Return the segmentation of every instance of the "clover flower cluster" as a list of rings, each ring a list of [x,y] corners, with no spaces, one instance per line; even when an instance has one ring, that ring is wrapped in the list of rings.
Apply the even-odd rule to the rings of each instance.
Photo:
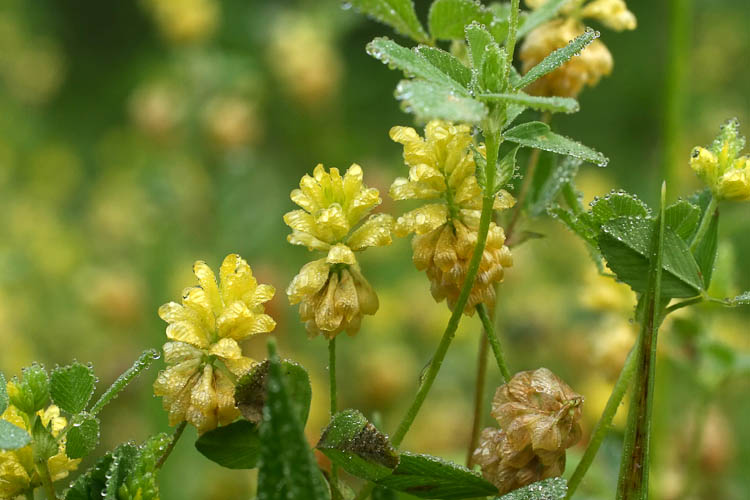
[[[619,31],[636,29],[636,17],[628,10],[624,0],[595,0],[584,5],[582,1],[570,0],[561,8],[559,17],[541,25],[530,32],[525,38],[519,50],[519,57],[522,63],[522,70],[524,74],[540,62],[553,51],[566,46],[570,41],[584,33],[585,28],[581,20],[585,18],[595,19],[611,29]],[[613,58],[603,41],[595,40],[579,54],[554,71],[548,74],[531,84],[526,90],[533,95],[576,97],[585,86],[595,86],[602,77],[610,74],[613,67]],[[545,4],[547,0],[526,0],[527,6],[535,10]]]
[[[473,454],[473,462],[481,466],[483,477],[497,486],[502,494],[543,479],[562,475],[565,467],[565,450],[579,441],[582,433],[579,422],[581,417],[583,397],[576,393],[556,375],[544,367],[533,371],[519,372],[506,384],[498,388],[492,404],[492,415],[501,427],[484,429],[480,438],[480,445]]]
[[[720,200],[743,201],[750,200],[750,155],[739,156],[745,145],[745,138],[739,134],[739,123],[737,119],[733,119],[721,126],[721,132],[709,148],[697,147],[693,149],[690,160],[690,166],[695,172],[707,185],[715,196]]]

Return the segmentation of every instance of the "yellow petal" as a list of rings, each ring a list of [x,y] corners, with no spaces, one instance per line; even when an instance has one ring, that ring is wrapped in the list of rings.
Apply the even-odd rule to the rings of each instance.
[[[12,499],[21,494],[29,487],[31,479],[26,470],[18,460],[14,452],[0,452],[0,498]]]
[[[332,244],[338,241],[348,233],[350,228],[349,222],[341,205],[335,203],[326,208],[322,209],[315,213],[314,217],[316,229],[313,234],[319,239],[328,243]]]
[[[224,260],[220,268],[220,290],[222,299],[224,304],[229,304],[242,298],[245,294],[253,292],[257,286],[257,280],[253,277],[252,270],[248,263],[241,257],[237,254],[230,254]]]
[[[329,264],[339,264],[337,263],[352,265],[356,263],[356,259],[353,252],[347,245],[341,244],[337,244],[330,249],[326,258],[326,262]]]
[[[330,248],[330,244],[317,238],[309,233],[306,233],[295,231],[293,233],[287,236],[287,241],[292,244],[296,245],[305,246],[311,251],[316,250],[323,251]]]
[[[218,287],[214,273],[206,263],[202,261],[198,261],[194,264],[193,269],[194,273],[198,279],[199,285],[204,291],[209,304],[210,304],[215,314],[219,313],[222,307],[220,299]]]
[[[337,274],[332,273],[329,278],[328,282],[323,295],[315,310],[315,322],[318,328],[324,331],[332,332],[338,329],[343,319],[343,313],[337,309],[335,301],[336,297],[336,290],[338,286],[339,279]]]
[[[290,197],[293,202],[308,212],[312,212],[317,209],[316,205],[312,199],[300,189],[294,189],[291,193]]]
[[[208,338],[207,334],[200,325],[186,321],[179,321],[168,325],[166,332],[167,337],[172,340],[188,343],[200,348],[205,348],[208,344]]]
[[[203,354],[201,350],[197,349],[191,345],[183,342],[168,342],[164,344],[163,349],[165,357],[165,362],[168,364],[175,364],[190,360],[200,359]]]
[[[293,229],[299,231],[313,234],[316,229],[316,225],[315,218],[309,213],[303,210],[294,210],[286,213],[283,217],[284,222]]]
[[[304,298],[312,295],[318,292],[325,284],[329,274],[330,266],[325,259],[321,259],[307,263],[303,266],[300,271],[293,279],[286,291],[291,304],[297,304]]]
[[[243,356],[237,359],[225,359],[224,362],[228,369],[237,376],[240,377],[250,371],[257,363],[256,361],[250,358]]]
[[[403,237],[413,232],[419,235],[428,233],[446,222],[448,217],[448,209],[446,205],[442,204],[429,204],[406,213],[397,219],[394,229],[397,236]]]
[[[368,315],[372,315],[376,313],[379,307],[379,303],[377,295],[371,285],[364,277],[359,270],[354,267],[351,267],[350,271],[354,279],[359,307],[360,313]]]
[[[209,354],[228,359],[238,359],[242,357],[242,351],[238,343],[234,339],[228,338],[222,338],[216,343],[212,345],[209,350]]]
[[[242,297],[242,300],[252,309],[256,312],[262,311],[261,305],[271,300],[275,294],[275,289],[273,286],[265,284],[260,284],[251,292]]]
[[[182,296],[182,304],[190,310],[194,311],[204,326],[207,330],[213,330],[215,326],[215,316],[212,305],[204,290],[199,286],[195,286],[184,289]]]
[[[419,182],[412,182],[405,178],[397,178],[392,184],[389,191],[390,197],[395,200],[418,199],[432,199],[441,197],[443,192],[441,191]]]
[[[356,252],[368,247],[391,245],[392,241],[391,233],[394,223],[393,219],[390,215],[384,214],[378,214],[372,216],[356,230],[350,236],[347,241],[347,246]]]
[[[595,0],[583,7],[582,16],[597,19],[608,27],[616,31],[633,30],[637,27],[637,21],[635,15],[628,9],[624,0]]]
[[[235,388],[234,384],[221,372],[217,372],[215,375],[217,410],[218,421],[219,425],[226,425],[234,421],[241,414],[235,406],[234,392]]]
[[[231,338],[237,340],[242,340],[253,334],[272,331],[275,326],[275,322],[269,315],[254,313],[243,301],[236,301],[228,306],[217,320],[217,331],[219,336],[223,338]]]
[[[217,426],[217,418],[216,411],[218,403],[214,384],[213,369],[211,365],[206,365],[200,378],[197,383],[193,386],[190,397],[190,405],[186,413],[186,419],[195,426],[200,434],[213,429]]]

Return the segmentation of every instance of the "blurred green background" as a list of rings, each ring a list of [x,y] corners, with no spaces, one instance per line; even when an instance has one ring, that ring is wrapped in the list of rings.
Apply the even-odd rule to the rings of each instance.
[[[227,253],[238,252],[249,261],[260,281],[275,285],[278,294],[269,305],[283,354],[303,363],[311,373],[315,395],[307,433],[313,442],[327,421],[326,345],[322,339],[308,340],[284,294],[285,286],[312,254],[286,243],[282,215],[292,208],[288,193],[318,162],[344,169],[353,161],[363,165],[366,183],[385,192],[396,175],[405,175],[400,148],[387,137],[391,125],[414,125],[391,96],[399,75],[364,53],[365,43],[390,31],[333,1],[159,0],[104,2],[96,0],[2,0],[0,7],[0,370],[11,376],[33,360],[63,364],[75,359],[94,362],[102,384],[111,382],[146,347],[160,347],[166,336],[155,309],[193,283],[191,264],[201,258],[216,268]],[[692,145],[709,144],[726,118],[737,116],[750,136],[750,11],[746,0],[629,0],[640,24],[635,32],[602,34],[615,59],[614,74],[580,96],[582,112],[553,119],[556,129],[602,151],[612,159],[606,170],[586,165],[578,181],[587,201],[617,186],[654,202],[661,178],[669,177],[671,199],[700,187],[686,163]],[[582,244],[552,220],[527,220],[522,227],[548,235],[514,250],[515,263],[500,290],[498,320],[512,370],[550,367],[586,398],[585,435],[595,423],[633,338],[632,298],[627,288],[597,276]],[[722,366],[699,348],[708,340],[730,352],[750,352],[749,311],[704,308],[682,314],[663,329],[658,375],[655,494],[660,499],[704,498],[745,499],[750,491],[750,386],[747,377],[731,377],[710,394],[700,389],[721,378]],[[381,307],[355,338],[339,341],[340,406],[381,412],[386,430],[392,430],[414,394],[417,379],[450,316],[446,305],[432,302],[426,277],[413,268],[407,239],[366,253],[361,266],[380,296]],[[480,329],[477,318],[466,318],[438,380],[404,447],[464,461],[471,427],[474,371]],[[163,500],[248,498],[254,489],[254,474],[224,470],[200,456],[185,438],[163,470]],[[157,372],[153,367],[105,410],[101,452],[124,440],[141,441],[151,433],[167,430],[166,416],[149,388]],[[746,204],[722,206],[720,267],[715,292],[724,296],[750,287],[750,238]],[[675,88],[683,102],[678,126],[665,127],[665,109],[674,92],[667,88],[670,7],[693,6],[686,50],[676,55],[685,72]],[[625,412],[620,412],[616,431],[608,439],[578,497],[612,498]],[[490,400],[500,376],[490,362],[486,401]],[[248,354],[263,357],[265,338],[248,341]],[[699,414],[706,422],[701,439],[691,438]],[[396,214],[404,210],[385,197],[381,209]],[[574,467],[586,441],[568,453]],[[666,154],[668,137],[678,153]],[[416,2],[422,16],[429,2]]]

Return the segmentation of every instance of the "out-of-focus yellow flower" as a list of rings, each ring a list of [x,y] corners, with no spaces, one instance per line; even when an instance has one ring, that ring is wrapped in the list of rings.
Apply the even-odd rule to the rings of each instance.
[[[483,430],[479,447],[473,454],[473,461],[481,466],[484,477],[498,487],[504,493],[542,479],[561,475],[565,465],[565,450],[576,443],[581,437],[580,421],[583,398],[548,369],[541,368],[536,370],[521,372],[513,376],[509,382],[498,388],[492,404],[492,415],[500,423],[501,430],[490,428]]]
[[[215,31],[220,19],[220,4],[215,0],[144,0],[144,5],[153,17],[163,36],[172,43],[189,43],[202,41],[210,37]]]
[[[41,486],[41,480],[34,465],[32,449],[31,444],[22,448],[11,451],[0,451],[0,498],[12,499],[29,489]],[[50,475],[53,482],[67,477],[70,471],[77,469],[80,459],[68,459],[65,450],[65,440],[64,436],[59,443],[58,453],[50,458],[47,463]],[[56,437],[67,424],[67,420],[60,416],[59,407],[51,405],[44,410],[40,410],[37,414],[45,427]],[[2,415],[1,418],[31,433],[31,429],[20,411],[11,404]],[[7,389],[11,389],[10,382]]]
[[[217,96],[208,102],[203,112],[203,124],[213,143],[221,149],[236,149],[255,142],[262,129],[253,103],[247,99],[239,96]]]
[[[163,397],[163,406],[169,413],[170,426],[188,420],[201,433],[231,422],[239,416],[234,401],[234,379],[246,373],[256,362],[243,355],[239,342],[255,334],[273,331],[276,322],[265,313],[263,304],[271,299],[276,291],[272,286],[257,283],[247,262],[236,254],[229,254],[221,265],[218,285],[213,271],[202,261],[196,262],[193,269],[200,285],[188,288],[183,293],[182,304],[170,302],[160,307],[159,314],[169,325],[166,332],[170,341],[164,345],[165,361],[169,366],[159,374],[154,384],[155,395]]]
[[[413,233],[413,260],[418,270],[425,270],[432,284],[432,295],[438,301],[446,299],[450,308],[454,307],[461,290],[477,240],[477,232],[482,203],[482,191],[476,180],[474,156],[470,148],[472,143],[471,128],[467,125],[454,125],[445,121],[433,120],[427,124],[424,139],[411,127],[393,127],[390,132],[391,138],[404,146],[404,161],[410,167],[409,178],[396,178],[390,189],[390,196],[396,200],[416,199],[434,201],[404,214],[396,220],[395,233],[399,236],[406,236]],[[494,284],[502,281],[505,267],[512,266],[512,258],[508,247],[504,246],[505,236],[502,228],[491,223],[486,246],[480,265],[480,269],[465,308],[466,314],[472,314],[478,303],[493,305],[495,299]],[[502,189],[495,198],[494,209],[501,210],[512,207],[516,200]],[[480,144],[477,149],[483,153],[484,145]]]
[[[583,18],[593,18],[610,28],[618,31],[635,29],[637,24],[635,16],[628,10],[624,0],[595,0],[582,7],[583,1],[571,1],[565,4],[560,11],[561,16],[537,27],[528,34],[520,48],[519,55],[524,73],[528,71],[553,51],[566,46],[570,41],[584,33]],[[530,85],[526,90],[535,95],[576,97],[585,85],[595,86],[602,77],[610,74],[613,67],[612,55],[602,41],[596,39],[578,55],[555,70]],[[526,0],[526,4],[533,9],[539,8],[547,0]]]
[[[169,136],[174,130],[184,113],[184,101],[178,89],[167,83],[157,82],[141,86],[135,90],[129,102],[129,109],[132,119],[139,128],[152,137],[159,139],[163,139]]]
[[[694,148],[690,160],[690,166],[696,173],[709,187],[717,198],[721,200],[745,201],[750,199],[750,155],[739,156],[745,145],[745,138],[739,134],[739,123],[737,119],[731,119],[721,127],[721,132],[709,149],[698,147]]]
[[[330,39],[330,35],[333,31],[325,18],[318,19],[306,13],[287,11],[280,14],[271,25],[267,56],[270,64],[283,86],[295,99],[308,108],[317,108],[329,101],[338,89],[342,71],[341,59]]]
[[[301,303],[300,314],[311,337],[321,333],[331,339],[343,330],[352,335],[358,331],[362,316],[374,314],[378,308],[377,295],[362,274],[354,253],[375,246],[385,246],[391,243],[392,218],[385,214],[375,214],[361,222],[381,201],[378,190],[364,186],[362,168],[354,163],[342,177],[335,167],[328,171],[320,164],[314,169],[313,176],[305,175],[300,182],[300,188],[292,191],[290,199],[303,208],[286,213],[283,220],[294,230],[288,237],[289,243],[306,246],[310,250],[327,251],[327,257],[306,264],[290,283],[287,292],[291,304]]]

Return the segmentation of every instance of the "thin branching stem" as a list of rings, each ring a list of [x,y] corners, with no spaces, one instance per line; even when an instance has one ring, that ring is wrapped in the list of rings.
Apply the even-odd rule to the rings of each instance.
[[[187,421],[182,421],[175,430],[171,439],[164,452],[156,464],[156,469],[161,468],[171,454],[184,431],[187,425]]]
[[[506,384],[510,380],[511,375],[504,357],[503,349],[495,330],[493,321],[490,317],[484,304],[479,304],[476,308],[496,360],[499,369]]]
[[[332,337],[328,343],[329,367],[329,380],[330,402],[330,413],[331,419],[337,413],[337,396],[336,373],[336,337]],[[334,494],[335,499],[338,495],[338,468],[336,464],[332,462],[331,467],[331,489]]]
[[[474,451],[478,446],[484,412],[484,393],[486,385],[486,377],[489,343],[486,335],[480,335],[479,339],[479,349],[477,365],[477,371],[475,384],[474,403],[473,421],[471,435],[468,447],[466,463],[468,467],[472,467],[472,458]]]

